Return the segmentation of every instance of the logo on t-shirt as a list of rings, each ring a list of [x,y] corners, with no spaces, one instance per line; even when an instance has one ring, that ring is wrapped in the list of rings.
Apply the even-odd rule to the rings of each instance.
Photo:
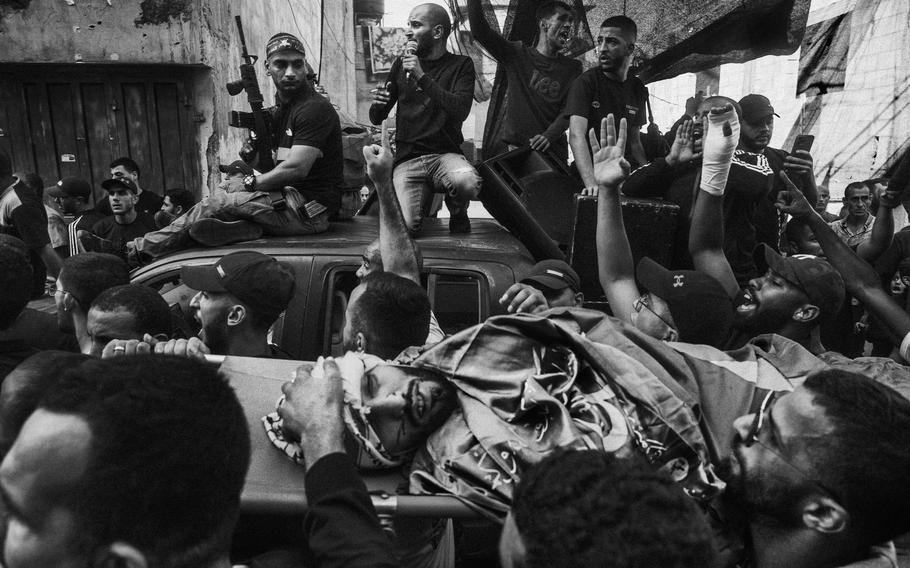
[[[636,117],[639,110],[637,106],[629,105],[627,103],[626,107],[627,113],[629,117]]]
[[[592,101],[591,106],[596,109],[599,109],[601,105],[600,106],[600,102],[595,100],[596,101]]]

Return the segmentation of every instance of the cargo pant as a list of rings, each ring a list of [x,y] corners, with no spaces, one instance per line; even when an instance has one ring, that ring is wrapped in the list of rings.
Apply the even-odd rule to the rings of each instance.
[[[186,247],[187,233],[191,225],[200,219],[213,218],[225,221],[248,221],[259,225],[265,235],[286,236],[320,233],[328,230],[328,212],[323,212],[308,219],[301,219],[296,209],[307,202],[294,188],[285,188],[287,207],[281,211],[275,211],[267,192],[258,191],[250,192],[226,192],[219,190],[209,197],[203,199],[169,225],[159,230],[147,233],[132,242],[136,252],[156,258]]]

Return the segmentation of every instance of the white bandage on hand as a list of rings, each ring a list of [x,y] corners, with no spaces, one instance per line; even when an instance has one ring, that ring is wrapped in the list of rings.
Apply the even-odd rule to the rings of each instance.
[[[701,189],[712,195],[723,196],[733,156],[739,141],[740,126],[737,115],[731,104],[724,112],[717,114],[713,112],[708,112],[708,122],[703,142],[703,152],[702,173],[700,185]]]
[[[900,346],[899,351],[902,358],[906,361],[910,362],[910,333],[907,333],[903,339]]]

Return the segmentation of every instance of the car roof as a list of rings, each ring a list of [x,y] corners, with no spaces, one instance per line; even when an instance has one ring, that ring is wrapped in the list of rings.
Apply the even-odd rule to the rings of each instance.
[[[216,258],[232,252],[252,249],[274,256],[286,256],[316,254],[321,255],[356,256],[361,254],[366,245],[378,238],[378,216],[357,216],[349,220],[330,223],[329,230],[321,234],[283,237],[267,237],[220,247],[185,249],[158,259],[146,267],[134,270],[132,276],[139,276],[162,260],[171,262],[196,259],[202,256]],[[525,261],[533,264],[533,260],[524,245],[495,221],[486,219],[471,219],[471,233],[461,234],[449,233],[447,219],[424,219],[421,235],[416,239],[424,259],[440,258],[444,259],[481,261],[488,260],[503,261],[506,256],[508,263]]]

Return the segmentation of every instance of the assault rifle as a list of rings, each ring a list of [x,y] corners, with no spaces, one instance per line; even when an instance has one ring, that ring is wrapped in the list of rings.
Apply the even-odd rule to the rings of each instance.
[[[259,57],[248,53],[241,21],[241,17],[237,15],[235,19],[239,35],[244,63],[239,64],[241,79],[226,83],[227,90],[230,95],[234,96],[246,91],[251,112],[229,111],[229,126],[249,129],[258,160],[256,167],[260,172],[267,172],[274,168],[274,163],[272,159],[270,116],[263,108],[263,96],[260,90],[254,66]]]

